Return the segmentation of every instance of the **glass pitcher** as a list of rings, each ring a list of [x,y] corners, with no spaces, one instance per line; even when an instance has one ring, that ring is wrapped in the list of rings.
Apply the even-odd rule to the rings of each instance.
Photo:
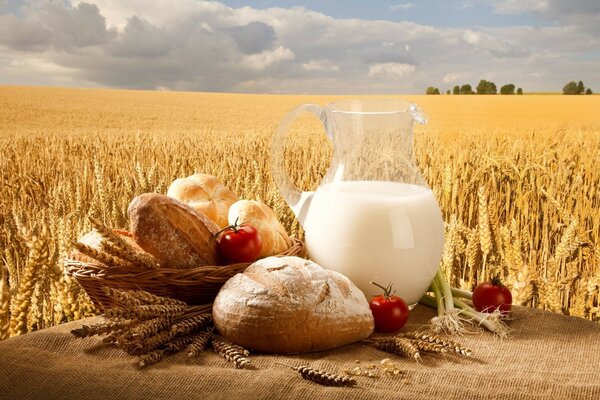
[[[413,149],[413,122],[424,124],[426,120],[416,105],[396,99],[346,100],[331,103],[324,107],[311,104],[301,105],[287,114],[276,131],[271,146],[272,175],[275,183],[303,227],[309,257],[325,268],[340,272],[353,281],[367,298],[381,292],[371,281],[386,286],[391,283],[398,294],[410,305],[414,305],[427,290],[439,266],[443,250],[444,224],[438,203],[416,166]],[[291,122],[303,112],[313,113],[321,120],[328,136],[333,143],[333,161],[316,192],[301,192],[291,181],[284,168],[284,148],[286,133]]]

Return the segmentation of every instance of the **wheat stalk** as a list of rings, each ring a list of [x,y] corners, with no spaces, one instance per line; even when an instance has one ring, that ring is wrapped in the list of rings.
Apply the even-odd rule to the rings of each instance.
[[[189,345],[187,349],[188,355],[190,357],[197,357],[201,352],[205,351],[212,342],[213,334],[213,329],[208,329],[205,331],[200,333],[193,336],[193,340]]]
[[[93,217],[88,218],[93,226],[104,239],[102,242],[102,247],[110,254],[128,262],[132,265],[138,265],[150,269],[155,269],[159,268],[157,261],[149,254],[139,250],[122,237]]]
[[[376,338],[370,338],[363,341],[364,343],[383,351],[420,361],[421,359],[420,353],[417,347],[408,339],[400,337],[378,337]]]
[[[249,358],[249,352],[241,346],[236,345],[225,339],[219,336],[212,338],[212,344],[214,351],[231,363],[238,369],[245,369],[252,368],[253,366]]]
[[[22,235],[26,238],[29,251],[29,255],[23,273],[20,277],[19,284],[15,298],[13,310],[11,310],[10,329],[11,335],[19,335],[27,332],[27,326],[28,314],[31,308],[31,301],[39,276],[38,272],[48,261],[48,246],[46,241],[40,237],[35,235],[31,236],[26,232]]]
[[[485,189],[482,185],[477,191],[478,203],[478,229],[480,246],[483,258],[481,277],[480,279],[485,279],[485,269],[487,260],[492,248],[492,244],[487,202],[487,198]]]
[[[79,242],[73,242],[72,246],[82,253],[94,259],[103,264],[110,266],[116,266],[128,268],[132,268],[134,265],[130,262],[122,259],[104,251],[95,249],[95,248]]]
[[[303,378],[324,386],[342,386],[351,387],[357,385],[357,381],[353,378],[335,374],[331,374],[321,370],[312,368],[308,366],[304,365],[296,367],[288,364],[277,362],[276,364],[284,365],[298,372]]]
[[[0,340],[8,338],[10,333],[10,294],[8,282],[7,274],[3,268],[0,278]]]

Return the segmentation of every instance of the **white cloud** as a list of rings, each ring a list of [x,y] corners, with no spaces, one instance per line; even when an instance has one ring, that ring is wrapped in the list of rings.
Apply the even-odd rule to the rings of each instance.
[[[58,2],[50,2],[42,6],[45,3],[28,3],[23,6],[23,16],[20,18],[12,14],[0,14],[0,41],[14,49],[26,49],[32,51],[40,51],[49,46],[66,50],[103,44],[111,39],[111,33],[105,29],[105,21],[97,6],[83,2],[74,7],[66,6]]]
[[[469,45],[473,52],[482,53],[496,57],[524,57],[529,55],[529,51],[516,44],[517,42],[504,39],[500,39],[488,33],[477,32],[467,29],[462,34],[462,39]]]
[[[321,93],[422,93],[427,86],[441,87],[445,84],[475,84],[481,79],[494,79],[498,87],[509,81],[530,91],[559,90],[573,76],[600,92],[600,62],[597,51],[600,46],[600,1],[573,0],[569,1],[547,0],[547,5],[529,0],[519,2],[492,0],[464,0],[462,4],[479,5],[486,2],[497,12],[530,12],[557,23],[537,28],[528,26],[460,28],[437,27],[413,22],[334,18],[302,7],[257,9],[252,7],[232,8],[216,1],[179,0],[165,5],[164,0],[88,0],[79,2],[37,0],[26,3],[16,15],[0,9],[0,83],[100,86],[152,89],[162,87],[174,90]],[[418,4],[403,2],[397,5]]]
[[[463,32],[463,33],[462,37],[465,42],[469,44],[476,44],[480,41],[481,35],[480,33],[468,29]]]
[[[406,10],[415,8],[417,6],[413,3],[409,2],[405,3],[402,3],[390,6],[390,9],[394,11],[401,10]]]
[[[478,0],[462,0],[457,3],[455,7],[460,10],[467,10],[472,8],[475,7],[475,2]]]
[[[489,3],[494,11],[501,14],[519,14],[530,13],[541,17],[553,23],[562,27],[571,27],[574,31],[578,31],[593,35],[600,37],[600,1],[596,0],[479,0]]]
[[[443,78],[443,82],[446,83],[450,83],[457,82],[459,78],[459,75],[455,73],[448,73],[450,74],[446,74]]]
[[[404,77],[411,74],[415,71],[415,66],[413,65],[401,63],[380,63],[374,64],[370,66],[368,74],[370,77],[380,75],[391,77],[399,78]]]
[[[34,69],[38,71],[43,74],[68,74],[73,72],[72,69],[60,66],[45,59],[40,57],[30,57],[32,58],[20,59],[15,59],[10,62],[9,65],[10,68],[21,69],[27,70],[28,69]]]
[[[203,29],[209,33],[215,33],[214,29],[212,29],[212,28],[208,23],[204,22],[199,25],[203,28]]]
[[[500,1],[493,1],[492,4],[495,11],[499,13],[510,14],[515,14],[533,11],[540,11],[542,12],[548,10],[549,7],[548,0],[502,0]]]
[[[339,66],[335,64],[328,60],[312,60],[308,62],[301,64],[302,68],[308,71],[339,71]]]
[[[294,53],[289,49],[280,46],[273,50],[266,50],[260,53],[250,55],[246,57],[242,62],[247,66],[252,69],[257,70],[261,70],[266,68],[274,64],[284,61],[289,60],[293,60],[295,57]]]

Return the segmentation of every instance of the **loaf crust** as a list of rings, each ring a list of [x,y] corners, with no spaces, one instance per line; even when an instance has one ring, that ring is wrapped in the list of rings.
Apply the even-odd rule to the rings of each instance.
[[[239,200],[232,205],[229,210],[229,224],[234,224],[237,219],[239,224],[246,223],[255,227],[258,231],[262,240],[262,246],[259,258],[264,258],[285,252],[291,245],[291,240],[282,224],[280,223],[272,209],[264,203],[254,200]]]
[[[364,295],[348,278],[336,272],[324,269],[313,262],[296,257],[270,257],[256,262],[244,271],[228,280],[218,294],[213,305],[213,318],[215,326],[222,335],[235,343],[256,351],[278,353],[296,353],[326,350],[366,338],[373,332],[374,325],[371,311]]]
[[[211,240],[213,236],[219,229],[217,225],[205,215],[193,209],[181,202],[164,195],[155,193],[148,193],[136,197],[130,204],[128,209],[131,231],[136,242],[141,248],[155,257],[161,267],[174,268],[191,268],[206,265],[220,265],[215,241]]]
[[[185,203],[195,210],[205,214],[221,228],[227,226],[228,211],[230,206],[239,199],[238,197],[214,176],[206,174],[196,174],[183,178],[179,178],[172,182],[167,192],[168,196]]]

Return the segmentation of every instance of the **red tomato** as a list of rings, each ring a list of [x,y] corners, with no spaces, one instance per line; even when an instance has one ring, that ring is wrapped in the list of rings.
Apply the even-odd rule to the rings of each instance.
[[[498,276],[496,276],[489,282],[484,282],[478,285],[473,292],[472,300],[476,310],[486,312],[492,312],[499,309],[502,314],[508,313],[511,309],[512,299],[512,295],[509,289],[502,284]]]
[[[369,304],[374,318],[375,330],[382,333],[392,333],[401,329],[407,322],[409,315],[409,310],[405,301],[398,296],[396,296],[391,293],[392,286],[391,282],[386,288],[376,283],[372,282],[370,283],[381,288],[384,290],[384,294],[379,296],[374,296]]]
[[[218,248],[222,255],[226,258],[229,263],[241,263],[254,262],[258,257],[262,248],[262,239],[257,229],[251,225],[245,224],[238,225],[236,220],[234,224],[223,229],[216,234]]]

